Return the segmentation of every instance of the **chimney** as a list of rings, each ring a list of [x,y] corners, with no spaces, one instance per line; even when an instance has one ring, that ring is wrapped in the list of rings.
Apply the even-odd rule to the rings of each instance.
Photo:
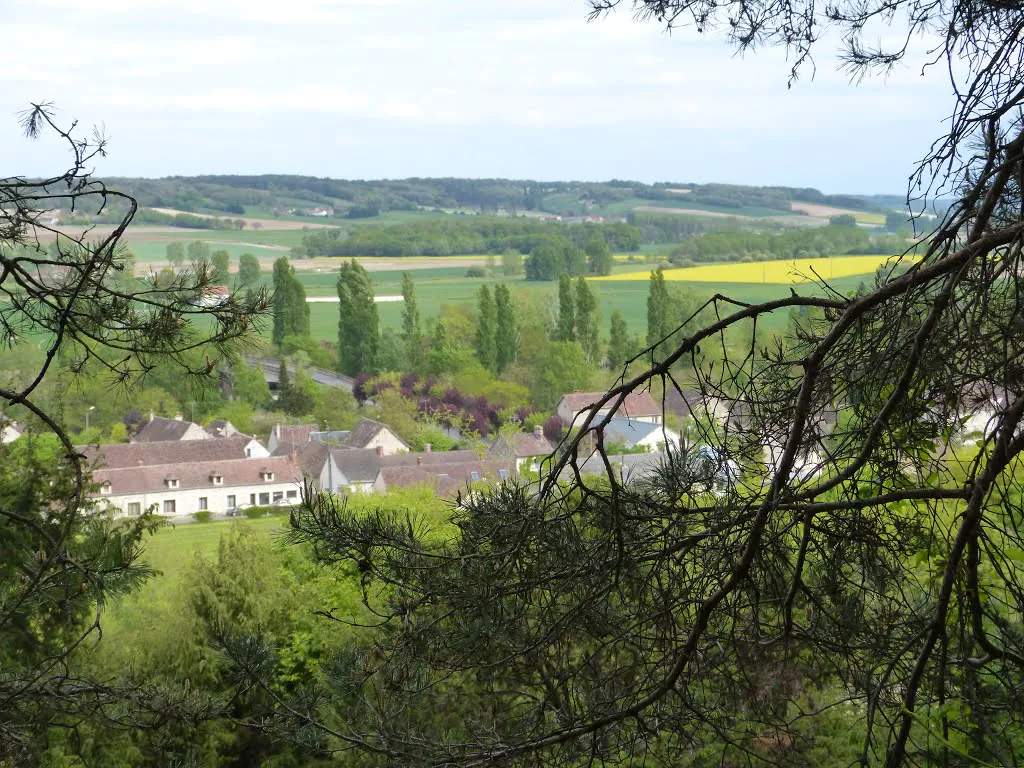
[[[423,452],[426,453],[431,453],[432,449],[432,445],[429,443],[424,443],[423,448]]]
[[[544,436],[543,431],[543,425],[536,425],[533,430],[533,433],[536,438],[541,438]]]
[[[292,450],[290,454],[290,462],[294,464],[298,462],[297,452],[293,446]]]
[[[174,419],[177,421],[183,421],[183,415],[179,412],[175,414]]]
[[[424,463],[424,458],[422,455],[417,457],[417,465],[423,465]]]
[[[376,446],[376,455],[379,456],[383,456],[384,454],[384,447],[380,445]]]

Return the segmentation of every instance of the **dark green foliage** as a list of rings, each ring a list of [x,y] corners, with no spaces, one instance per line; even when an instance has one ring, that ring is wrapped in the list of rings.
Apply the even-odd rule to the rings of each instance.
[[[493,371],[496,367],[496,358],[495,337],[497,321],[495,304],[488,287],[485,285],[480,287],[478,305],[478,320],[477,329],[474,341],[474,347],[477,358],[483,367]]]
[[[857,221],[853,214],[840,214],[829,217],[829,225],[836,227],[857,227]]]
[[[208,264],[210,261],[211,254],[209,245],[205,241],[196,240],[188,243],[187,248],[187,252],[188,260],[194,264]]]
[[[196,523],[206,523],[210,521],[212,514],[211,510],[199,510],[191,514]]]
[[[354,375],[364,372],[371,373],[375,372],[379,339],[379,320],[371,278],[365,269],[353,259],[340,267],[337,283],[337,292],[339,299],[339,356],[341,371],[349,375]]]
[[[589,266],[590,273],[596,275],[610,275],[614,264],[614,257],[606,241],[601,238],[594,238],[586,244],[586,250]]]
[[[415,289],[411,273],[403,272],[402,277],[401,288],[403,299],[402,324],[402,339],[405,345],[405,353],[409,366],[415,371],[422,363],[423,343],[421,321],[415,294]],[[401,370],[385,367],[380,370]]]
[[[228,277],[230,266],[230,256],[228,252],[224,250],[216,250],[211,255],[211,262],[217,279],[226,280]]]
[[[179,267],[184,264],[185,256],[185,249],[182,242],[174,241],[167,244],[166,251],[168,261],[175,267]]]
[[[239,258],[239,264],[238,279],[240,284],[244,286],[251,286],[256,284],[260,281],[261,268],[259,259],[251,253],[243,253]]]
[[[276,404],[279,409],[290,416],[299,417],[312,413],[316,403],[318,391],[316,385],[308,375],[298,367],[293,376],[289,370],[289,365],[285,359],[281,358],[279,362],[279,378]]]
[[[500,217],[470,217],[463,219],[426,219],[414,223],[386,226],[367,226],[350,230],[327,229],[310,232],[303,237],[302,251],[309,256],[411,256],[415,255],[436,256],[490,253],[499,254],[510,249],[528,253],[547,240],[565,241],[580,249],[594,238],[601,238],[614,250],[635,250],[640,244],[639,231],[625,223],[599,224],[567,224],[537,221],[533,219]],[[574,267],[574,274],[582,274],[584,269]],[[584,263],[586,254],[580,254]]]
[[[483,267],[473,266],[466,269],[465,277],[472,278],[483,278],[487,277],[487,270]]]
[[[671,322],[672,313],[669,304],[669,297],[662,270],[660,268],[651,272],[649,292],[647,303],[647,346],[657,345],[662,339],[666,338],[673,329]]]
[[[618,368],[623,365],[637,353],[639,344],[635,336],[631,334],[622,313],[616,310],[611,314],[609,343],[607,353],[609,364],[614,368]]]
[[[572,280],[567,274],[562,274],[559,278],[558,298],[559,302],[557,323],[554,336],[555,341],[571,342],[577,340],[576,325],[575,299]]]
[[[509,290],[505,284],[498,284],[495,289],[496,327],[495,334],[495,370],[500,375],[507,367],[515,362],[518,350],[519,340],[519,335],[514,308],[512,304]]]
[[[273,327],[272,338],[275,344],[280,345],[286,336],[309,336],[310,311],[303,286],[295,274],[294,269],[286,257],[282,257],[274,262],[273,277]]]
[[[808,258],[849,254],[877,254],[894,255],[904,251],[908,244],[901,239],[888,235],[877,235],[866,229],[847,226],[826,226],[828,227],[789,231],[778,234],[744,231],[716,232],[685,240],[670,252],[670,260],[677,263],[683,259],[689,259],[694,262],[703,262]]]
[[[407,352],[407,346],[398,332],[391,328],[386,328],[381,332],[378,345],[376,361],[374,369],[381,372],[405,372],[409,367]]]
[[[585,274],[587,265],[585,252],[565,238],[551,238],[545,240],[532,249],[526,261],[526,276],[528,280],[554,280],[564,273],[573,276]]]
[[[598,303],[588,283],[583,277],[579,277],[576,282],[575,319],[576,331],[576,339],[581,345],[592,363],[599,362],[600,347],[598,326],[600,321],[598,314]]]

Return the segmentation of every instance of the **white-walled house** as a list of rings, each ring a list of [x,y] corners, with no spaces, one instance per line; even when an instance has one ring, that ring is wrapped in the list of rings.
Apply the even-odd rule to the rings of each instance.
[[[163,441],[143,443],[106,444],[98,446],[85,446],[78,449],[86,458],[87,462],[99,469],[112,469],[244,459],[260,459],[269,457],[270,453],[257,439],[242,435],[217,439],[186,441]]]
[[[628,449],[638,447],[644,447],[653,452],[663,452],[667,447],[677,451],[682,443],[680,434],[662,425],[629,418],[616,417],[611,419],[604,429],[604,437],[605,443],[617,443]]]
[[[540,462],[554,452],[555,448],[549,440],[545,437],[541,426],[536,426],[531,433],[516,433],[511,440],[504,435],[499,436],[489,451],[489,457],[494,460],[504,460],[509,461],[515,458],[517,474],[527,470],[535,472],[539,470]]]
[[[300,425],[275,425],[272,429],[268,441],[267,446],[271,454],[278,454],[306,444],[310,439],[310,435],[319,429],[318,424],[304,424]]]
[[[279,456],[254,459],[245,458],[95,470],[92,476],[98,490],[92,495],[99,507],[112,509],[115,515],[137,516],[154,505],[158,514],[169,516],[187,515],[203,511],[220,513],[242,504],[269,505],[283,500],[297,503],[301,495],[302,473],[298,462],[292,457]]]
[[[629,418],[630,420],[660,425],[663,421],[663,409],[657,404],[649,392],[636,392],[628,394],[616,411],[616,418]],[[603,398],[606,393],[600,392],[593,393],[573,392],[562,397],[556,407],[556,413],[569,427],[578,426],[576,421],[585,419],[591,407]],[[597,411],[597,417],[602,417],[611,412],[618,398],[614,398]]]
[[[272,429],[268,445],[272,454],[279,455],[301,447],[311,442],[324,442],[333,443],[338,447],[357,450],[382,449],[387,456],[410,451],[410,446],[384,424],[367,418],[361,418],[352,430],[319,432],[316,424],[296,425],[277,425]]]
[[[0,424],[0,445],[12,443],[24,434],[24,427],[17,422],[11,421],[2,421]]]

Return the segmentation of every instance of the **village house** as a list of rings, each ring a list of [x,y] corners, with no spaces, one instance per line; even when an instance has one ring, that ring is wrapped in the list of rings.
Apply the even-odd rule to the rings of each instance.
[[[230,290],[228,286],[222,285],[213,285],[205,287],[201,296],[192,303],[198,307],[215,307],[225,304],[230,298]]]
[[[604,428],[604,437],[605,443],[614,443],[622,446],[627,449],[645,448],[652,452],[659,452],[668,449],[679,450],[681,443],[681,438],[678,432],[667,428],[662,424],[652,423],[630,418],[624,418],[616,416],[610,420]]]
[[[92,495],[99,507],[109,509],[116,515],[137,516],[153,506],[158,514],[170,517],[200,512],[223,513],[242,505],[262,506],[280,503],[298,503],[301,494],[302,474],[298,462],[292,457],[268,457],[256,459],[241,458],[99,469],[93,472],[93,480],[98,490]]]
[[[180,413],[171,419],[156,416],[151,410],[149,420],[140,427],[134,439],[138,442],[188,441],[209,439],[213,436],[199,425],[189,421],[185,421]]]
[[[402,452],[407,452],[411,449],[400,437],[384,424],[363,417],[352,430],[337,430],[329,432],[320,432],[317,424],[287,426],[278,424],[272,429],[268,444],[271,453],[277,455],[290,451],[309,442],[329,442],[338,447],[350,449],[383,449],[384,455],[391,455]]]
[[[0,421],[0,445],[11,443],[21,437],[25,430],[24,426],[15,421]]]
[[[663,420],[663,411],[648,392],[629,393],[616,411],[616,417],[627,417],[632,420],[660,424]],[[601,392],[594,393],[574,392],[563,396],[556,406],[556,414],[571,428],[586,418],[591,408],[604,397],[605,393]],[[596,417],[603,417],[609,414],[615,406],[617,398],[610,401],[597,412]]]
[[[543,427],[535,426],[532,432],[524,433],[518,433],[510,440],[506,435],[500,435],[490,449],[489,454],[492,460],[515,461],[516,472],[520,473],[526,470],[534,472],[539,471],[540,463],[544,458],[552,454],[555,448],[549,440],[543,435]]]
[[[78,451],[84,456],[88,465],[103,469],[116,469],[149,466],[224,461],[239,459],[260,459],[269,457],[270,453],[258,440],[243,435],[239,436],[205,440],[142,442],[79,447]]]
[[[218,438],[239,436],[243,434],[228,420],[221,419],[217,419],[210,422],[204,430],[211,436]]]
[[[381,466],[373,485],[374,492],[382,493],[397,488],[424,485],[433,487],[439,496],[451,496],[461,491],[470,491],[480,483],[499,484],[508,478],[513,470],[513,464],[509,461],[483,461],[475,458],[468,462],[430,464],[418,463],[413,466]]]

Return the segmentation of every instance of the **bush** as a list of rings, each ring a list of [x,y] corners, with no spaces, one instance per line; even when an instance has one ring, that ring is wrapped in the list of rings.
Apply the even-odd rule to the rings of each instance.
[[[483,278],[487,276],[487,270],[482,267],[475,266],[467,268],[466,273],[466,277],[473,278]]]
[[[208,510],[200,510],[192,514],[192,518],[198,523],[206,523],[210,521],[212,512]]]
[[[245,516],[250,519],[256,519],[270,514],[274,511],[274,507],[264,506],[253,506],[243,510]]]

